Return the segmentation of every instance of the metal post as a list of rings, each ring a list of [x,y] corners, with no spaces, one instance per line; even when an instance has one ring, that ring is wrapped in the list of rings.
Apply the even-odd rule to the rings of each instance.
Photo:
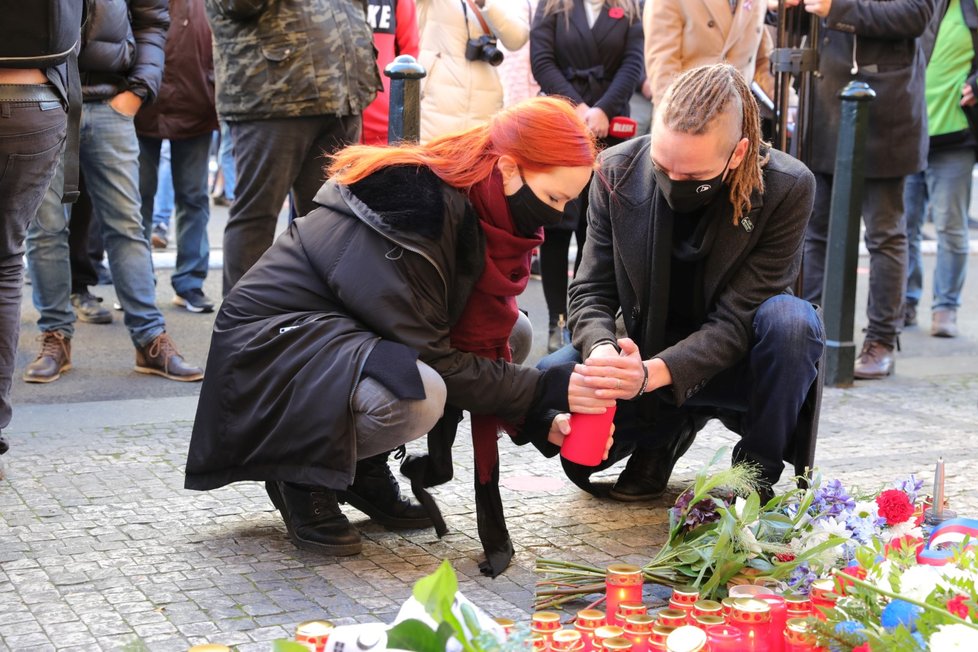
[[[420,80],[426,76],[426,70],[410,55],[400,55],[385,67],[384,74],[391,79],[389,106],[388,143],[392,144],[406,141],[417,142],[420,137]]]
[[[855,357],[854,324],[858,243],[864,182],[865,144],[867,130],[869,101],[873,100],[876,94],[866,83],[852,81],[840,92],[841,115],[830,207],[830,218],[825,265],[825,276],[822,296],[826,334],[825,371],[825,383],[834,386],[849,386],[853,382]]]

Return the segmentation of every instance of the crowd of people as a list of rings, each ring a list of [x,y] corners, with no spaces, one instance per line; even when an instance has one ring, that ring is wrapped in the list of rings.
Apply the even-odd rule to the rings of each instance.
[[[358,553],[361,539],[338,506],[345,501],[391,528],[437,525],[437,507],[404,499],[389,468],[389,454],[404,443],[428,435],[428,455],[409,460],[417,495],[451,477],[451,449],[462,410],[471,413],[481,511],[498,503],[498,432],[554,456],[570,430],[568,414],[616,411],[602,468],[628,458],[610,496],[623,501],[647,500],[663,493],[674,465],[707,419],[721,418],[741,436],[731,462],[755,464],[769,494],[793,448],[801,410],[815,383],[825,338],[819,315],[840,110],[836,94],[851,80],[867,81],[878,97],[871,106],[862,216],[870,264],[866,337],[853,369],[858,379],[891,376],[899,334],[916,323],[923,286],[920,240],[928,215],[938,230],[930,333],[953,338],[967,264],[968,222],[978,94],[978,9],[974,0],[222,0],[87,0],[83,15],[61,14],[71,47],[0,45],[0,210],[4,224],[0,273],[0,430],[8,424],[24,258],[30,275],[42,345],[21,375],[25,382],[50,383],[70,369],[75,320],[106,324],[114,318],[91,287],[110,275],[135,351],[136,371],[176,381],[204,381],[187,464],[187,488],[210,489],[241,480],[263,481],[295,545],[334,554]],[[779,11],[794,10],[822,23],[812,91],[814,148],[803,163],[765,143],[756,95],[773,96],[772,38]],[[158,308],[151,250],[172,240],[177,251],[173,303],[195,313],[217,312],[206,370],[181,356]],[[427,73],[421,83],[420,142],[386,145],[389,82],[380,71],[399,54],[415,55]],[[526,365],[528,326],[517,306],[537,254],[550,325],[548,357]],[[221,301],[206,296],[210,201],[228,204]],[[592,469],[564,462],[566,473],[586,489]],[[273,244],[276,221],[287,199],[292,220]],[[220,158],[220,184],[208,184],[211,153]],[[57,32],[24,22],[26,33]],[[568,270],[571,235],[578,255]]]

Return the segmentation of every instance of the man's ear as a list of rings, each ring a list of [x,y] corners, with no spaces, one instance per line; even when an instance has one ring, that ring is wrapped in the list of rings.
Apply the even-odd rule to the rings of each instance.
[[[728,168],[732,170],[738,168],[746,155],[750,144],[749,138],[744,137],[737,143]]]

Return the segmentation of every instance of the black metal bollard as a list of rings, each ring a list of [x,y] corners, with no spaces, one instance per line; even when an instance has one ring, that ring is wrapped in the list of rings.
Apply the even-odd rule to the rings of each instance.
[[[864,182],[865,146],[868,118],[868,103],[877,96],[867,83],[852,81],[840,93],[841,117],[830,207],[830,220],[825,265],[825,276],[822,297],[826,333],[825,382],[833,386],[847,386],[853,384],[855,355],[854,322],[859,229]]]
[[[420,80],[426,76],[426,70],[410,55],[400,55],[385,67],[384,74],[391,79],[390,89],[389,108],[388,143],[395,143],[407,141],[418,142],[420,135]]]

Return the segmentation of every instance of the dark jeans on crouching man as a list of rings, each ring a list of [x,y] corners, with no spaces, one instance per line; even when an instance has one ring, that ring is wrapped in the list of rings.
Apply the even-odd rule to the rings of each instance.
[[[753,323],[753,338],[748,355],[744,360],[714,376],[701,390],[677,408],[673,407],[669,412],[697,416],[715,416],[718,409],[741,413],[741,440],[734,449],[733,461],[751,461],[762,466],[764,480],[773,483],[780,477],[800,410],[817,375],[817,364],[824,346],[824,330],[816,310],[810,303],[788,295],[778,295],[767,300],[756,311]],[[661,400],[667,404],[673,403],[671,388],[664,388],[650,397],[630,401],[619,401],[614,421],[616,443],[634,442],[639,448],[660,449],[670,444],[668,438],[677,436],[654,418],[655,410],[648,410],[647,401]],[[544,368],[581,359],[574,347],[568,346],[541,360],[537,367]]]

